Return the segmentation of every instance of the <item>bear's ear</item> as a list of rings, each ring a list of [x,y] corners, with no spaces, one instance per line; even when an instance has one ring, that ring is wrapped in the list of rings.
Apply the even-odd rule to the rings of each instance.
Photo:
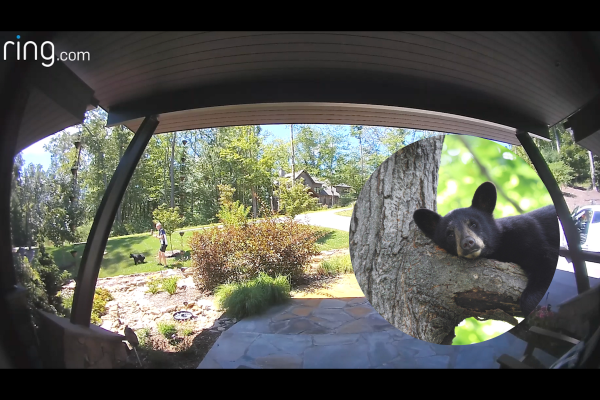
[[[427,209],[423,208],[415,211],[413,215],[413,219],[421,231],[428,237],[433,240],[439,222],[442,217],[434,211]]]
[[[487,213],[492,214],[495,208],[497,197],[496,188],[494,184],[490,182],[485,182],[479,186],[475,193],[473,198],[471,207],[478,209]]]

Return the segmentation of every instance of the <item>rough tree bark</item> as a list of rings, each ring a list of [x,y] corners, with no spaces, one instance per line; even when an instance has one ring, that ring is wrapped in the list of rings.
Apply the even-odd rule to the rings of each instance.
[[[418,228],[411,217],[417,208],[437,209],[436,204],[439,165],[444,136],[436,136],[411,144],[388,158],[371,176],[359,194],[352,216],[350,228],[350,255],[355,274],[362,290],[373,307],[388,321],[402,331],[416,338],[438,344],[451,344],[456,326],[465,319],[471,317],[500,320],[516,325],[518,321],[513,317],[522,315],[517,301],[527,282],[524,272],[516,265],[486,259],[472,260],[462,259],[447,253],[433,244]]]

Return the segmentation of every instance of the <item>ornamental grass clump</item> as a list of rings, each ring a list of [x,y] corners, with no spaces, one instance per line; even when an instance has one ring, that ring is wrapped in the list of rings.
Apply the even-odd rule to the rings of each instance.
[[[349,254],[345,255],[332,257],[330,259],[322,261],[318,268],[319,275],[334,276],[342,274],[353,273],[353,270],[351,262],[350,255]]]
[[[260,273],[257,277],[251,280],[242,282],[234,282],[218,286],[215,291],[215,298],[217,307],[226,310],[227,314],[234,318],[240,319],[249,316],[261,313],[273,305],[282,303],[290,299],[290,292],[291,288],[290,283],[287,277],[280,275],[273,278],[264,273]]]

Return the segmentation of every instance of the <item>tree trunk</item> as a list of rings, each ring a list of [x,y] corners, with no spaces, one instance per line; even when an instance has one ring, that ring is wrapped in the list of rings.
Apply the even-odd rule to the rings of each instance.
[[[592,189],[595,191],[597,190],[595,178],[595,171],[594,164],[593,155],[591,151],[588,151],[590,162],[590,172],[592,185]]]
[[[293,125],[290,125],[291,141],[291,162],[292,178],[291,185],[294,186],[295,176],[295,156],[294,152],[293,133]]]
[[[252,203],[253,219],[256,219],[257,217],[257,209],[258,207],[257,202],[257,198],[256,187],[254,186],[253,185],[251,189],[252,193]]]
[[[556,127],[553,128],[557,149],[557,153],[560,153],[560,138],[559,133]]]
[[[123,199],[119,205],[117,211],[116,217],[116,221],[120,224],[121,224],[123,219],[122,216],[123,204],[126,203],[127,199],[127,195],[124,195]],[[124,151],[123,150],[124,147],[120,140],[118,141],[119,149],[119,158],[117,164],[118,165],[122,159]]]
[[[176,140],[176,132],[174,132],[173,135],[171,151],[170,168],[170,188],[171,186],[170,202],[171,208],[174,208],[174,159],[174,155]]]
[[[361,182],[363,181],[364,177],[364,167],[363,158],[362,139],[362,129],[361,132],[359,136],[360,157],[361,165]]]
[[[350,254],[355,274],[363,292],[374,308],[388,321],[402,331],[416,338],[438,344],[451,344],[456,326],[466,318],[477,316],[486,319],[502,320],[516,325],[517,321],[513,316],[520,314],[518,297],[526,285],[525,274],[515,265],[486,259],[470,260],[455,257],[440,249],[421,233],[411,217],[417,208],[437,209],[436,202],[439,167],[444,136],[437,136],[419,141],[400,150],[385,161],[370,177],[361,191],[354,208],[350,228]]]

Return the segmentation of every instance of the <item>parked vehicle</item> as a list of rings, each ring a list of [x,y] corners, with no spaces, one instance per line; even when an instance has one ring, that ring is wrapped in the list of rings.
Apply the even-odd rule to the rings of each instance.
[[[600,252],[600,205],[591,205],[587,206],[579,206],[574,209],[571,215],[580,233],[581,243],[582,250],[594,252]],[[561,247],[567,247],[563,230],[561,224]]]

